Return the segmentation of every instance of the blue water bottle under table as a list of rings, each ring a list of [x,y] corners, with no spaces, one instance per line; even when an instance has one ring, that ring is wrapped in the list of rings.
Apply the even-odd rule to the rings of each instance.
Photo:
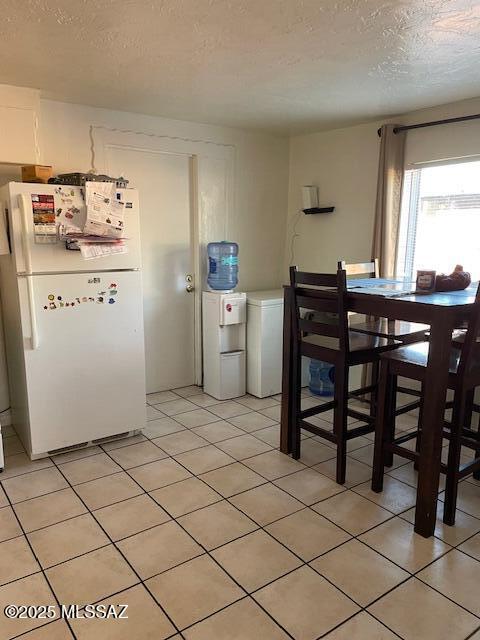
[[[334,396],[334,367],[329,363],[312,359],[311,359],[309,367],[310,375],[309,389],[312,394],[319,396]]]
[[[215,291],[230,292],[234,290],[238,283],[238,244],[234,242],[223,241],[221,242],[210,242],[207,247],[209,271],[207,281],[211,290]]]

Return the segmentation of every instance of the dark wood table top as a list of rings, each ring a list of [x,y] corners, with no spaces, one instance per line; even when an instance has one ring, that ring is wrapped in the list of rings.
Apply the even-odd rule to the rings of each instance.
[[[395,285],[397,289],[394,294],[387,288],[383,294],[373,283],[378,282],[385,282],[385,280],[371,278],[372,285],[362,287],[357,285],[355,279],[348,282],[348,310],[368,315],[387,317],[393,319],[427,324],[431,324],[434,316],[439,312],[451,316],[454,325],[464,320],[475,300],[476,283],[464,291],[444,292],[436,292],[429,294],[421,294],[409,293],[412,289],[412,283],[408,285]]]
[[[390,280],[378,278],[373,278],[369,279],[350,279],[347,285],[349,298],[363,299],[366,296],[383,301],[394,301],[414,303],[422,305],[429,305],[453,307],[468,305],[474,302],[477,289],[479,283],[472,283],[468,288],[464,290],[445,292],[435,292],[428,294],[422,294],[410,293],[414,287],[414,283],[407,283],[397,280]]]

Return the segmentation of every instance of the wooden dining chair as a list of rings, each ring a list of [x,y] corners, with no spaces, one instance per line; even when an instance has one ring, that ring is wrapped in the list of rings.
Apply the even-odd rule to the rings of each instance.
[[[478,431],[480,431],[480,405],[475,400],[475,389],[473,389],[468,392],[466,401],[465,422],[465,427],[469,428],[471,424],[474,415],[478,416]],[[452,335],[452,346],[458,349],[462,349],[464,344],[467,333],[466,329],[456,329]],[[473,478],[480,481],[480,468],[473,471]],[[447,407],[453,407],[453,401],[447,402]],[[480,456],[480,441],[477,451],[478,456]],[[480,338],[477,338],[477,342],[479,342]]]
[[[467,330],[462,341],[452,344],[448,382],[448,386],[454,393],[452,417],[450,422],[445,421],[444,425],[439,425],[443,430],[443,435],[449,442],[447,463],[441,465],[441,471],[446,474],[446,483],[443,522],[449,525],[454,525],[459,481],[471,473],[477,474],[480,470],[480,433],[471,427],[473,393],[480,382],[480,285],[479,285]],[[423,383],[425,379],[429,348],[429,343],[418,343],[413,345],[403,346],[393,352],[382,354],[380,361],[380,373],[378,397],[378,407],[375,424],[375,438],[372,489],[377,492],[382,491],[385,463],[388,457],[394,454],[423,464],[417,445],[415,452],[405,446],[412,438],[421,439],[421,415],[419,428],[395,438],[393,415],[396,391],[396,381],[399,375]],[[461,465],[460,458],[462,445],[474,451],[473,459]]]
[[[364,321],[352,322],[350,326],[350,330],[373,335],[379,335],[383,337],[397,340],[404,344],[408,344],[425,341],[426,337],[426,333],[429,329],[428,325],[384,318],[369,318]],[[378,257],[369,262],[348,264],[344,261],[338,261],[338,268],[346,271],[347,277],[353,277],[362,276],[362,278],[379,278],[379,264]]]
[[[374,428],[374,417],[348,407],[348,393],[349,371],[351,366],[378,361],[381,354],[398,346],[398,342],[386,338],[353,332],[348,327],[346,272],[341,269],[334,274],[323,274],[299,272],[296,267],[290,267],[290,282],[292,294],[292,369],[290,377],[292,384],[291,392],[294,396],[292,404],[292,457],[299,459],[300,453],[302,428],[335,444],[337,448],[336,481],[341,484],[345,483],[347,440],[372,432]],[[329,363],[335,367],[334,392],[333,400],[305,410],[301,410],[301,360],[304,356]],[[307,422],[308,418],[333,409],[334,416],[332,432]],[[347,429],[347,416],[360,420],[365,424]],[[364,393],[375,392],[375,384],[363,389]]]
[[[350,322],[350,330],[371,335],[376,335],[393,340],[396,340],[403,344],[409,344],[426,341],[429,329],[429,325],[378,317],[370,317],[362,321],[354,320]],[[370,262],[360,263],[347,263],[343,261],[338,261],[338,268],[346,270],[347,277],[379,278],[379,258],[374,258]],[[417,400],[403,404],[395,410],[397,416],[419,408],[420,404],[421,390],[407,387],[398,387],[397,392],[418,398]],[[378,370],[374,365],[371,375],[372,380],[376,380],[378,376]],[[358,395],[357,390],[351,395]]]

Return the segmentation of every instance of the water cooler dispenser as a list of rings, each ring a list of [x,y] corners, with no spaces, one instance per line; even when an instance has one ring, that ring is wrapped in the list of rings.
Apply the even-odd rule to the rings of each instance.
[[[224,400],[239,397],[245,394],[246,386],[245,356],[246,320],[246,293],[206,291],[203,294],[203,357],[204,392],[220,400]]]

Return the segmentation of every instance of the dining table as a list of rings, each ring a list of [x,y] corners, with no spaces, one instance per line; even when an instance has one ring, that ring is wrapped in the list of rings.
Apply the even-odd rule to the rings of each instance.
[[[420,444],[414,531],[425,537],[431,537],[435,530],[441,459],[451,344],[453,330],[468,323],[475,299],[477,283],[461,291],[422,293],[415,293],[415,283],[399,279],[388,279],[374,278],[360,279],[352,278],[347,281],[347,307],[349,311],[364,315],[425,324],[430,326],[428,363],[422,394],[422,436]],[[280,450],[287,455],[291,454],[293,429],[292,410],[294,395],[294,381],[291,376],[292,366],[292,315],[294,311],[292,286],[286,285],[284,290],[283,357]]]

